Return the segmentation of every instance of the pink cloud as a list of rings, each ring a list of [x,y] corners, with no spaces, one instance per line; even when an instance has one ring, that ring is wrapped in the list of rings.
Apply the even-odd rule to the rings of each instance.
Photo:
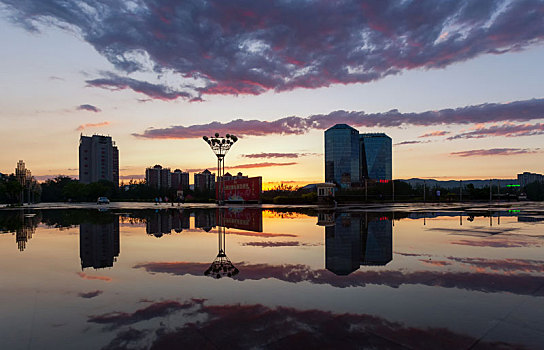
[[[445,131],[431,131],[433,132],[426,133],[419,136],[419,138],[435,137],[439,136],[443,136],[448,134],[451,132]]]
[[[79,126],[76,129],[76,131],[81,131],[88,128],[100,127],[110,125],[110,122],[108,121],[103,121],[105,122],[95,123],[91,123],[83,124]]]
[[[525,121],[542,118],[544,114],[544,99],[535,99],[531,100],[518,101],[507,104],[492,103],[461,107],[454,109],[447,109],[417,113],[402,113],[396,110],[380,113],[372,113],[368,114],[363,111],[348,111],[340,110],[325,114],[312,115],[306,118],[302,117],[292,116],[270,121],[237,119],[227,122],[219,122],[215,121],[207,124],[201,124],[186,126],[181,125],[158,129],[150,128],[141,133],[136,133],[132,136],[154,139],[177,139],[200,138],[205,135],[217,132],[222,134],[229,133],[239,136],[292,135],[298,135],[306,133],[312,130],[324,130],[338,123],[343,123],[357,127],[398,127],[404,125],[426,126],[483,123],[511,121]]]
[[[487,127],[483,125],[479,125],[472,130],[448,138],[449,140],[478,138],[503,136],[504,137],[515,137],[539,135],[544,134],[544,123],[528,124],[517,124],[506,122],[500,125],[494,125]]]
[[[481,149],[453,152],[449,155],[461,157],[486,156],[504,156],[526,154],[530,154],[539,153],[541,149],[530,149],[508,148],[496,148],[492,149]]]

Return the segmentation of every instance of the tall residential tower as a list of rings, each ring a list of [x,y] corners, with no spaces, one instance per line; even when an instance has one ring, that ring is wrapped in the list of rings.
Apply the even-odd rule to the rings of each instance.
[[[86,184],[103,180],[112,181],[117,187],[119,184],[119,154],[117,146],[110,136],[94,135],[92,137],[80,135],[79,148],[79,182]]]

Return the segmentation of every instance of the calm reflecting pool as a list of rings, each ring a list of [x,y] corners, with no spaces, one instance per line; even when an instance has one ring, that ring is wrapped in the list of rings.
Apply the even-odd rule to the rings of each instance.
[[[438,212],[287,211],[246,209],[194,210],[0,210],[1,313],[0,344],[1,349],[74,349],[265,348],[462,349],[544,349],[544,215],[499,211]]]

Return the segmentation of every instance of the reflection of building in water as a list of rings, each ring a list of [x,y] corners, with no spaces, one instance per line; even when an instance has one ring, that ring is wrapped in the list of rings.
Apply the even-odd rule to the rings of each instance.
[[[117,216],[114,216],[114,222],[104,224],[86,223],[80,223],[80,256],[82,269],[92,267],[96,269],[108,267],[112,267],[120,253],[119,220]]]
[[[262,210],[259,208],[252,208],[234,209],[230,208],[232,209],[216,211],[217,224],[224,227],[256,232],[262,232],[263,225],[262,224]]]
[[[41,215],[31,214],[23,214],[22,212],[17,215],[20,215],[21,224],[19,228],[18,227],[15,234],[16,236],[16,240],[18,247],[19,251],[24,251],[26,247],[26,243],[30,240],[35,232],[35,230],[41,219]]]
[[[185,229],[189,229],[190,225],[190,215],[182,210],[178,211],[170,210],[160,210],[162,211],[157,211],[146,217],[146,230],[147,234],[159,237],[163,236],[165,234],[170,234],[172,230],[178,233],[182,232]]]
[[[343,213],[336,216],[334,226],[325,226],[326,239],[326,268],[330,271],[338,275],[347,275],[358,269],[361,256],[361,219],[358,217],[353,217],[347,213]]]
[[[392,260],[392,221],[387,218],[369,214],[363,215],[356,213],[336,213],[333,221],[325,212],[323,215],[318,217],[318,225],[325,226],[326,268],[330,271],[338,275],[347,275],[356,270],[362,265],[385,265]]]
[[[172,222],[172,227],[176,233],[180,233],[185,229],[189,229],[190,227],[190,215],[182,210],[173,213]]]
[[[172,229],[172,218],[168,211],[158,211],[149,216],[146,221],[146,233],[153,236],[160,237],[164,234],[170,234]]]
[[[369,221],[366,229],[362,230],[362,256],[361,265],[385,265],[392,260],[392,222],[386,217],[380,217],[380,218]]]
[[[0,233],[12,233],[15,237],[16,242],[19,250],[24,252],[27,242],[32,238],[36,228],[41,221],[42,217],[41,212],[33,213],[25,213],[22,209],[17,211],[0,211]]]
[[[195,212],[195,228],[200,228],[207,232],[209,232],[212,228],[216,226],[216,218],[215,211],[213,210],[200,210]]]

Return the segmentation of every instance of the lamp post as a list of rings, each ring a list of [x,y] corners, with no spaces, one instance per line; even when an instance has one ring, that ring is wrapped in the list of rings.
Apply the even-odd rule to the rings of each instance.
[[[203,136],[203,140],[208,143],[208,144],[214,153],[217,157],[217,161],[218,187],[217,191],[218,195],[218,202],[221,206],[224,202],[224,188],[223,184],[224,168],[224,159],[227,153],[235,142],[239,139],[234,135],[227,134],[223,137],[218,134],[220,133],[216,133],[211,137]]]

